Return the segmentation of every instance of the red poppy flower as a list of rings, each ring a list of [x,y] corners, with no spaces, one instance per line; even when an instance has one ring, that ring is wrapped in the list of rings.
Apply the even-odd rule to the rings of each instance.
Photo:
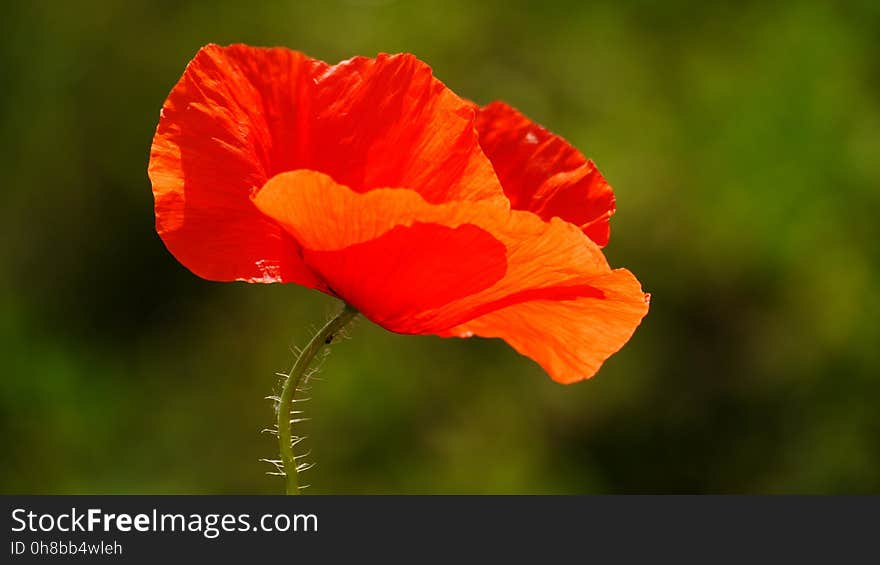
[[[433,76],[429,67],[409,54],[357,57],[333,66],[288,49],[208,45],[197,54],[165,101],[152,147],[149,172],[153,185],[157,230],[170,251],[195,274],[217,281],[288,282],[314,288],[346,301],[375,323],[398,333],[499,337],[540,364],[557,382],[571,382],[592,376],[604,361],[628,340],[648,309],[646,296],[630,271],[610,268],[599,246],[608,243],[608,219],[615,209],[612,191],[594,165],[570,145],[500,102],[480,108],[457,96]]]

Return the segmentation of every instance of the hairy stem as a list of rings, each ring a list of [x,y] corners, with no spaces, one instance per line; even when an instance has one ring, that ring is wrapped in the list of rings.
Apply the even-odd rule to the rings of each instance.
[[[291,495],[300,494],[297,467],[293,448],[294,444],[292,433],[293,424],[292,407],[297,388],[315,356],[319,352],[327,345],[331,343],[336,334],[355,318],[358,314],[357,310],[346,304],[342,311],[336,316],[330,320],[317,332],[302,351],[284,381],[278,407],[277,422],[280,457],[286,479],[286,494]]]

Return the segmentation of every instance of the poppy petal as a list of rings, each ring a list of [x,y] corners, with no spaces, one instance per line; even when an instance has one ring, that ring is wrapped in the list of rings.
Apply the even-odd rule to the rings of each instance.
[[[275,224],[257,211],[250,201],[249,194],[279,172],[305,168],[321,171],[361,192],[384,186],[407,187],[432,202],[489,199],[501,208],[509,206],[491,164],[482,152],[474,125],[474,109],[434,78],[429,67],[411,55],[381,55],[375,59],[358,57],[332,67],[290,49],[208,45],[199,51],[167,98],[153,142],[149,171],[155,197],[157,230],[172,253],[196,274],[212,280],[243,280],[251,282],[294,282],[319,289],[321,283],[300,259],[298,245]]]
[[[417,192],[397,189],[379,189],[365,193],[357,193],[339,184],[322,172],[299,170],[274,176],[254,197],[254,204],[265,214],[279,223],[301,246],[303,259],[326,283],[331,292],[356,308],[374,322],[399,333],[425,333],[425,313],[489,288],[505,275],[507,268],[506,248],[499,240],[482,228],[469,222],[470,214],[462,213],[468,207],[428,204]]]
[[[599,246],[607,245],[610,234],[609,219],[615,208],[613,191],[593,163],[562,138],[537,125],[512,107],[502,102],[494,102],[478,110],[476,123],[483,151],[492,163],[513,209],[532,211],[544,219],[559,217],[578,226]]]
[[[153,142],[149,170],[154,192],[157,231],[176,258],[200,277],[221,281],[244,280],[250,282],[293,282],[317,288],[320,281],[302,264],[296,242],[255,208],[249,198],[252,189],[263,185],[273,174],[298,165],[304,154],[289,132],[299,131],[310,94],[302,85],[310,85],[312,69],[324,65],[288,49],[254,49],[239,45],[226,48],[210,45],[200,50],[166,100]]]
[[[470,103],[460,98],[433,76],[430,67],[410,54],[380,55],[375,59],[357,57],[334,66],[318,77],[313,134],[313,160],[307,168],[327,173],[339,183],[359,192],[381,187],[404,187],[417,191],[427,201],[436,203],[455,200],[497,199],[499,205],[506,205],[506,199],[491,164],[482,152],[474,125],[474,109]]]
[[[262,212],[279,223],[301,245],[304,260],[338,296],[387,329],[401,333],[452,335],[498,335],[543,365],[553,378],[565,382],[590,376],[606,358],[624,344],[648,309],[638,283],[626,270],[611,271],[600,249],[574,225],[555,218],[547,223],[530,212],[504,210],[482,201],[463,206],[452,203],[433,205],[411,190],[381,189],[359,194],[319,172],[303,170],[279,174],[254,195],[254,203]],[[538,340],[544,345],[524,343],[540,331],[555,333],[554,325],[573,315],[582,316],[586,324]],[[536,317],[523,324],[523,311]],[[571,332],[579,338],[570,342]]]
[[[602,296],[584,296],[569,300],[542,299],[525,301],[489,313],[446,332],[447,336],[468,337],[475,335],[492,338],[502,338],[518,352],[534,360],[556,381],[568,384],[592,377],[607,358],[617,351],[628,341],[648,310],[649,296],[642,292],[640,284],[630,272],[624,269],[618,269],[591,279],[590,284],[601,290]]]

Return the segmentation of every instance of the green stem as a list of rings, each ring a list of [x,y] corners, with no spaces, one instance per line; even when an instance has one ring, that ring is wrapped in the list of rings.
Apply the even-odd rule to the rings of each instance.
[[[286,478],[286,494],[295,495],[300,493],[296,463],[293,449],[292,430],[293,424],[291,415],[293,400],[300,382],[315,356],[318,352],[331,343],[336,334],[355,318],[358,314],[357,310],[346,304],[342,311],[323,326],[313,337],[300,354],[284,382],[278,406],[277,422],[280,456]]]

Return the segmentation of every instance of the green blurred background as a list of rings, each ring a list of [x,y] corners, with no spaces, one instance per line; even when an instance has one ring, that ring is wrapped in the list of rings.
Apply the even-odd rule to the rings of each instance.
[[[304,479],[319,493],[634,493],[638,492],[843,493],[880,492],[880,41],[880,3],[738,3],[718,7],[702,2],[347,1],[308,2],[20,2],[6,7],[0,23],[0,166],[4,182],[0,233],[0,493],[274,493],[283,487],[257,459],[275,455],[274,438],[259,433],[274,417],[265,396],[277,385],[273,372],[289,368],[292,345],[303,343],[334,307],[324,295],[291,286],[212,283],[198,279],[173,259],[154,232],[152,198],[146,170],[151,139],[164,98],[198,48],[207,42],[288,46],[332,62],[358,54],[404,51],[417,53],[455,92],[481,102],[504,98],[593,157],[617,191],[618,208],[607,253],[612,265],[630,267],[653,295],[652,310],[629,344],[592,381],[565,387],[499,341],[399,336],[362,320],[329,357],[309,409],[313,468]]]

